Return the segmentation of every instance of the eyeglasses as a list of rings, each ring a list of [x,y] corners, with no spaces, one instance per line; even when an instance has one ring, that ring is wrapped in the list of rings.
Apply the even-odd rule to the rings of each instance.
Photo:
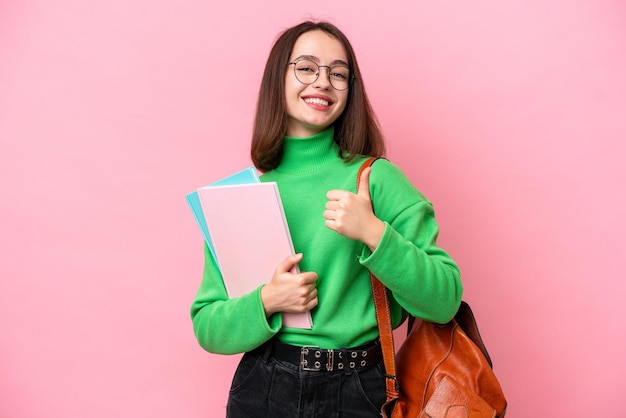
[[[294,73],[298,81],[303,84],[309,85],[314,83],[318,79],[320,72],[320,68],[324,67],[328,69],[328,78],[330,83],[333,88],[339,91],[346,90],[349,86],[352,79],[349,68],[341,65],[332,67],[324,65],[319,65],[313,61],[305,60],[301,60],[299,61],[291,62],[287,65],[294,65]]]

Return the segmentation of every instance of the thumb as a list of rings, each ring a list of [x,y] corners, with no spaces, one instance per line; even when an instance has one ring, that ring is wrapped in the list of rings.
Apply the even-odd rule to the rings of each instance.
[[[358,193],[359,196],[362,196],[370,200],[369,179],[371,171],[371,167],[367,167],[369,168],[364,169],[360,176],[359,182]]]
[[[283,273],[291,271],[293,272],[295,267],[301,260],[303,256],[301,252],[297,254],[288,256],[280,262],[277,268],[277,273]]]

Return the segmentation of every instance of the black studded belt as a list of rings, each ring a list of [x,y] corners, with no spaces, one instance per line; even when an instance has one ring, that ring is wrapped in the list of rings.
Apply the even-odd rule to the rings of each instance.
[[[345,349],[324,349],[314,346],[295,346],[282,343],[278,341],[274,341],[271,354],[275,359],[295,364],[303,371],[330,371],[367,368],[377,364],[382,361],[382,350],[379,342],[373,342],[360,347]]]

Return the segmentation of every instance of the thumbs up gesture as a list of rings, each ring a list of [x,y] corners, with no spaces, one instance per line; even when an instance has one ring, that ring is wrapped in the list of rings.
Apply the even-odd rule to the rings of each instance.
[[[384,223],[376,217],[373,211],[369,187],[369,179],[372,168],[367,168],[361,173],[359,189],[356,194],[343,190],[332,190],[327,193],[328,202],[326,204],[324,213],[325,223],[328,228],[348,238],[364,242],[373,252],[379,243],[385,228]]]

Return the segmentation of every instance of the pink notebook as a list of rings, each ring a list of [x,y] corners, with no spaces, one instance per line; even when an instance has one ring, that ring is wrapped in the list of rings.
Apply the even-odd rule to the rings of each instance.
[[[216,256],[228,295],[232,298],[241,296],[257,288],[260,284],[269,282],[279,262],[294,253],[294,249],[276,182],[268,182],[223,186],[211,186],[197,189],[208,228],[214,247]],[[283,314],[283,323],[285,327],[311,328],[312,324],[310,313],[301,314]]]

